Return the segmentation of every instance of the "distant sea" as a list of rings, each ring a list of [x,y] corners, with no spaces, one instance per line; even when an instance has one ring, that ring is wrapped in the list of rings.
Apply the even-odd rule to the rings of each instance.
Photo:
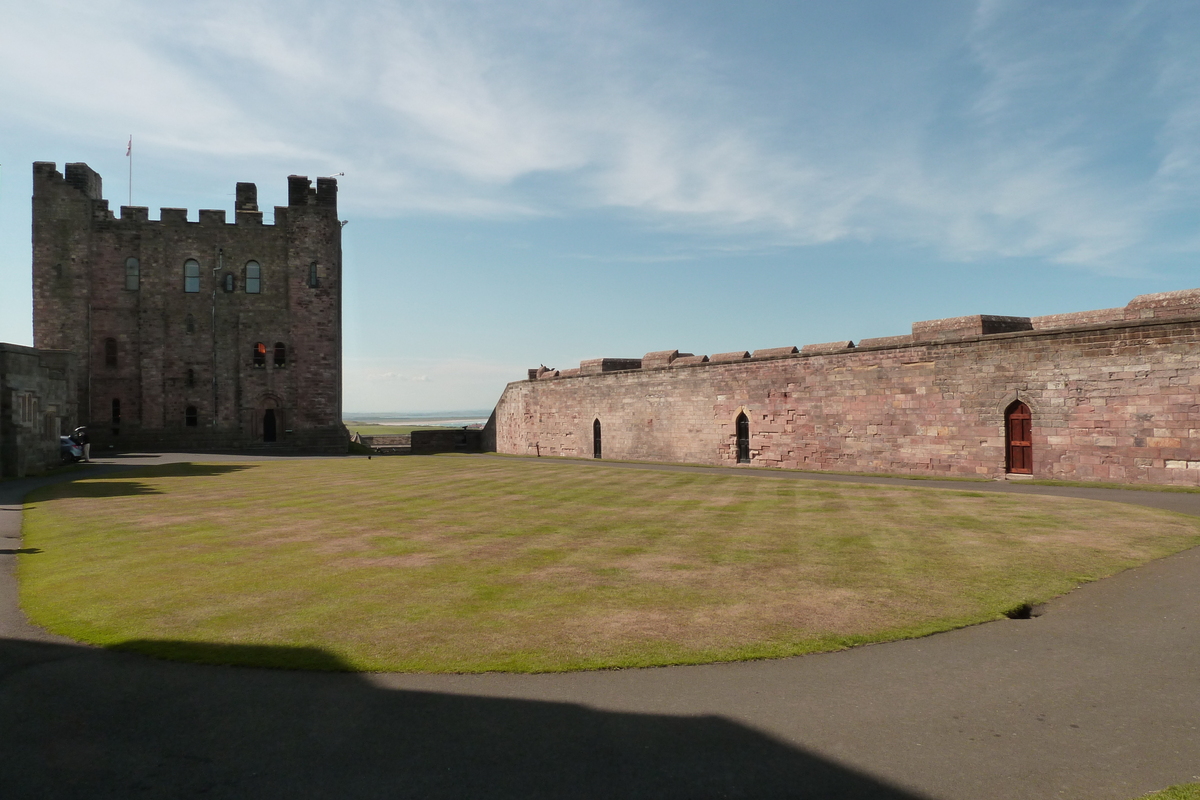
[[[481,426],[486,424],[492,410],[471,409],[459,411],[411,413],[396,412],[388,413],[353,413],[347,412],[342,415],[344,420],[381,425],[422,425],[456,427],[475,425]]]

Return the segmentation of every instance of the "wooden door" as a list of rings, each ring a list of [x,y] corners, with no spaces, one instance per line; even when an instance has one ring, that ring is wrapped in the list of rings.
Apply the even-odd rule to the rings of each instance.
[[[1008,461],[1007,468],[1009,473],[1022,474],[1032,474],[1031,414],[1027,405],[1017,400],[1006,411],[1006,430]]]

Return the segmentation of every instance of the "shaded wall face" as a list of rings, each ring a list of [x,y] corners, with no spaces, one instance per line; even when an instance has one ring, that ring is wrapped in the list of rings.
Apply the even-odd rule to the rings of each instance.
[[[603,457],[732,465],[736,462],[736,417],[743,412],[750,418],[751,464],[786,468],[994,477],[1006,472],[1005,409],[1019,397],[1032,410],[1033,476],[1049,479],[1200,484],[1200,322],[1178,322],[1077,332],[1000,335],[973,340],[830,355],[634,371],[604,375],[510,383],[496,408],[495,449],[504,453],[591,457],[593,421],[603,422]]]
[[[19,477],[54,466],[60,462],[59,436],[70,432],[75,413],[74,398],[70,383],[72,357],[66,353],[47,353],[24,347],[0,344],[0,477]]]

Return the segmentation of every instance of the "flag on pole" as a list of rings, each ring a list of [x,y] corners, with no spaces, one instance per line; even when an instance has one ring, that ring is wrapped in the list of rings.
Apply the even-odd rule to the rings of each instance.
[[[132,138],[130,135],[127,147],[127,151],[126,156],[131,158]]]

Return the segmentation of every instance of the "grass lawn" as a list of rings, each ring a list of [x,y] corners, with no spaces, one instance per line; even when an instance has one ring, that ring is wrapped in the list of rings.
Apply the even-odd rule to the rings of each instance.
[[[1182,784],[1170,787],[1162,791],[1143,796],[1142,800],[1200,800],[1200,783],[1192,783],[1188,784]]]
[[[692,663],[791,655],[924,634],[997,618],[1019,604],[1041,602],[1085,582],[1200,543],[1200,519],[1121,504],[979,492],[616,469],[544,461],[433,457],[165,465],[47,487],[31,495],[26,510],[23,547],[39,551],[18,556],[22,605],[36,624],[85,642],[175,656],[273,665],[446,672],[537,671]],[[320,665],[304,654],[323,653]]]

